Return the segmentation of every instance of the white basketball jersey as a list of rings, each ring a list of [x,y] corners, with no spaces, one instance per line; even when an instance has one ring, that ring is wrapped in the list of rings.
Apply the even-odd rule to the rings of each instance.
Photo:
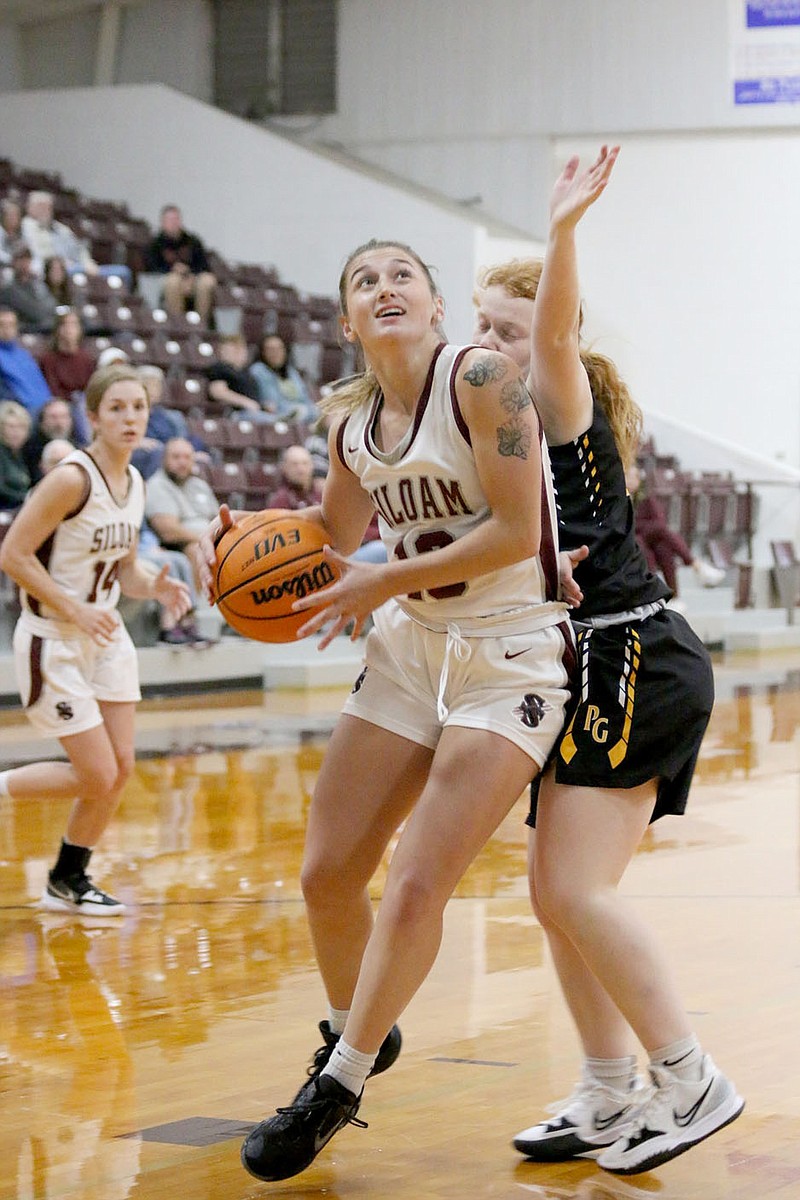
[[[105,609],[114,609],[121,593],[117,575],[119,561],[128,555],[138,536],[144,513],[144,482],[138,470],[128,466],[129,485],[126,499],[121,504],[116,501],[102,472],[93,458],[83,450],[76,450],[53,470],[59,471],[64,464],[78,464],[88,477],[88,492],[79,509],[68,515],[38,549],[37,556],[53,580],[70,596]],[[21,591],[21,602],[24,612],[46,619],[59,619],[54,611],[26,592]]]
[[[344,419],[338,433],[337,448],[341,462],[359,478],[378,512],[380,532],[390,558],[407,558],[451,544],[488,519],[490,510],[479,481],[467,426],[456,398],[455,381],[461,361],[471,347],[441,345],[435,355],[412,422],[401,442],[389,452],[382,452],[376,440],[383,396]],[[539,555],[468,581],[395,598],[407,614],[427,624],[526,612],[538,626],[563,620],[565,606],[558,602],[558,572],[555,507],[547,452],[540,426],[542,465],[542,535]]]

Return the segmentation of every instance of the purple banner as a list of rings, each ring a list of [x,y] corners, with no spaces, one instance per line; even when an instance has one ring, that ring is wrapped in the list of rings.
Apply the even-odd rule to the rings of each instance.
[[[770,78],[747,80],[738,80],[734,82],[734,96],[736,104],[793,103],[800,103],[800,76],[785,78]]]
[[[800,25],[800,2],[796,0],[762,0],[762,2],[747,2],[747,17],[746,22],[748,28],[756,28],[790,26]]]

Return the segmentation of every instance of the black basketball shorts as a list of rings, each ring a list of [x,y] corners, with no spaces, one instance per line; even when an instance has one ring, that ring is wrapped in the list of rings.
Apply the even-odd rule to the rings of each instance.
[[[627,790],[658,778],[657,799],[651,819],[684,812],[693,773],[714,702],[713,672],[708,652],[683,617],[667,607],[639,622],[600,629],[581,627],[577,633],[578,671],[575,694],[562,734],[549,759],[558,783],[574,786]],[[526,823],[535,827],[539,777],[531,785],[531,812]]]

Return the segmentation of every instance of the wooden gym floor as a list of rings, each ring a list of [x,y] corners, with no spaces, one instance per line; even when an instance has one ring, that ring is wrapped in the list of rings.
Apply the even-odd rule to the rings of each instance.
[[[623,888],[667,944],[700,1039],[747,1098],[744,1116],[703,1145],[651,1174],[616,1180],[588,1160],[549,1167],[526,1163],[510,1148],[510,1138],[572,1089],[579,1055],[540,930],[530,912],[525,890],[524,803],[520,802],[466,876],[448,908],[443,946],[432,974],[402,1019],[405,1049],[393,1070],[369,1084],[361,1112],[370,1128],[343,1130],[307,1172],[281,1185],[258,1184],[239,1165],[242,1132],[293,1095],[319,1039],[315,1023],[325,1015],[298,887],[304,818],[327,736],[344,692],[248,694],[143,703],[138,719],[140,759],[117,818],[95,857],[94,876],[131,905],[124,920],[103,925],[46,914],[35,906],[67,812],[61,803],[0,803],[0,1200],[252,1200],[261,1196],[452,1200],[609,1200],[657,1196],[664,1200],[793,1200],[800,1198],[800,794],[798,788],[800,662],[782,658],[718,663],[718,701],[686,817],[663,820],[648,834]],[[17,713],[0,717],[0,761],[4,766],[43,754]]]

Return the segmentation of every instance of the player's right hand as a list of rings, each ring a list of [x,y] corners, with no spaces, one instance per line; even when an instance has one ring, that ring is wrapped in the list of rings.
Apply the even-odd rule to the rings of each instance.
[[[116,610],[100,609],[96,605],[84,603],[79,606],[74,617],[74,623],[95,642],[102,647],[109,645],[115,635],[119,620]]]

